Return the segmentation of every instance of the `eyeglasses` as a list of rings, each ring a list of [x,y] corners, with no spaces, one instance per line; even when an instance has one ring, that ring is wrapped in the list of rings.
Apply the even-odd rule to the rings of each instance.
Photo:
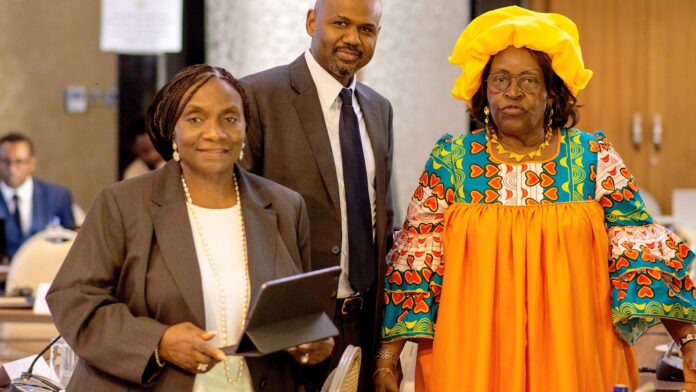
[[[500,93],[506,90],[510,87],[512,78],[515,78],[518,87],[525,92],[532,94],[537,93],[542,83],[540,78],[534,75],[526,74],[520,74],[498,73],[499,74],[490,75],[486,81],[490,89],[495,93]]]
[[[6,159],[0,159],[0,165],[9,167],[11,166],[15,166],[20,167],[25,165],[29,163],[29,159],[18,159],[14,160]]]

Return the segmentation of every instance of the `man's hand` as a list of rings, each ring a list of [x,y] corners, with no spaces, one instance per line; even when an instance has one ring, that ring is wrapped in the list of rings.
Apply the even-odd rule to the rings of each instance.
[[[292,355],[297,361],[299,363],[303,365],[314,365],[320,363],[330,355],[334,346],[334,342],[333,338],[327,338],[327,339],[310,343],[302,344],[285,350]]]

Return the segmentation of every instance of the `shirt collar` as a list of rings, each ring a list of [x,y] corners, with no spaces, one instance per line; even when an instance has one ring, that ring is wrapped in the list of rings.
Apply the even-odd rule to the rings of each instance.
[[[306,50],[304,54],[310,73],[317,89],[320,104],[323,110],[327,110],[338,98],[339,94],[344,86],[339,82],[319,64],[309,50]],[[351,79],[350,84],[347,88],[351,89],[353,93],[353,98],[355,96],[356,79],[354,75]],[[355,98],[352,99],[355,103]]]
[[[18,188],[13,188],[7,185],[4,181],[0,181],[0,190],[5,200],[12,200],[13,196],[17,194],[20,200],[30,200],[31,196],[33,192],[33,179],[30,175]]]

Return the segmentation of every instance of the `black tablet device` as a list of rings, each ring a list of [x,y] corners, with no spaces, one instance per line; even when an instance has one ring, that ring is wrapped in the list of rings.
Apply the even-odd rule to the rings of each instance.
[[[286,349],[301,344],[320,340],[338,335],[338,331],[331,318],[335,310],[336,298],[339,277],[341,270],[340,266],[328,268],[268,281],[262,285],[252,306],[240,344],[220,348],[228,355],[259,356]]]

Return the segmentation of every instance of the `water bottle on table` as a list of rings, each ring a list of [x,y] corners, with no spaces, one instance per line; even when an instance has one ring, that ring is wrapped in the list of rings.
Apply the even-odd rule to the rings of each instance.
[[[62,337],[51,347],[49,362],[52,369],[63,387],[67,387],[78,359],[73,351],[64,340]]]

